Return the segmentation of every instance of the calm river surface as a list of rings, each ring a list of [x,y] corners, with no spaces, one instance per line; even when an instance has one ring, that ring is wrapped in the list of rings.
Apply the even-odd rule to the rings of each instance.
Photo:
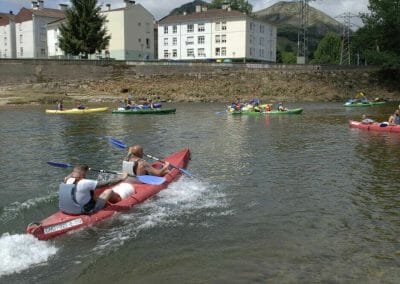
[[[348,128],[348,118],[359,119],[362,113],[369,113],[373,118],[384,120],[396,108],[395,104],[379,107],[346,109],[339,103],[315,104],[292,104],[287,106],[305,108],[302,115],[267,117],[230,116],[215,113],[224,109],[223,104],[175,104],[176,115],[154,116],[114,115],[110,113],[83,115],[46,115],[43,107],[9,107],[0,109],[0,283],[272,283],[315,282],[400,283],[400,135],[369,132]],[[57,188],[61,179],[68,171],[47,166],[49,160],[71,163],[85,162],[93,167],[118,170],[124,152],[109,146],[106,137],[114,137],[130,144],[143,144],[149,154],[161,157],[184,147],[191,148],[192,158],[188,169],[198,177],[193,180],[183,178],[158,195],[127,212],[99,225],[45,242],[23,234],[29,222],[39,221],[58,210]]]

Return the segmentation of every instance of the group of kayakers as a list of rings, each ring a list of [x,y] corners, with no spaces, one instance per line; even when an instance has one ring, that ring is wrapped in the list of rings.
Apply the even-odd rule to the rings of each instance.
[[[232,111],[241,111],[245,109],[248,111],[261,112],[269,112],[273,110],[273,104],[266,104],[262,105],[260,104],[260,100],[257,98],[253,98],[250,100],[246,102],[242,103],[240,98],[237,98],[235,102],[232,102],[228,109]],[[285,111],[288,109],[284,107],[282,102],[279,102],[276,107],[278,111]]]
[[[400,106],[399,104],[399,108],[395,110],[393,114],[389,116],[388,120],[387,122],[383,122],[382,121],[381,126],[393,126],[400,125]],[[364,124],[371,124],[376,122],[374,120],[369,118],[364,114],[363,113],[361,122]]]
[[[140,104],[136,104],[133,100],[132,95],[130,95],[122,101],[120,107],[125,109],[125,110],[141,108],[149,109],[147,108],[154,109],[156,108],[156,106],[153,102],[152,99],[146,98],[148,99],[142,99],[140,102]]]
[[[57,110],[62,111],[64,110],[64,106],[62,98],[61,100],[57,101],[56,104]],[[75,108],[83,110],[84,109],[86,109],[86,107],[81,101],[77,101],[75,104]]]
[[[126,156],[123,160],[123,173],[117,177],[104,181],[91,180],[86,178],[89,167],[86,165],[75,166],[70,174],[64,178],[64,182],[60,184],[59,195],[59,200],[60,210],[68,214],[91,214],[103,209],[108,202],[115,203],[121,200],[121,194],[110,189],[105,189],[98,197],[95,193],[96,189],[106,186],[111,186],[128,179],[133,179],[127,175],[146,175],[163,176],[169,173],[169,163],[165,162],[163,166],[159,168],[155,168],[143,159],[144,152],[142,146],[137,145],[128,148],[128,152]],[[130,182],[140,182],[135,179]]]

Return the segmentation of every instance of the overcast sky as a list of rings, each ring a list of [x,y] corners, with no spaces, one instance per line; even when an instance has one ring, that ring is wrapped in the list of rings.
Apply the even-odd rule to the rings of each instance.
[[[329,15],[334,17],[343,13],[348,12],[355,14],[362,12],[367,12],[368,0],[317,0],[313,1],[310,1],[310,5],[323,11]],[[158,19],[168,14],[174,8],[191,1],[192,0],[139,0],[135,2],[142,4],[147,9]],[[15,14],[18,13],[19,9],[23,7],[30,7],[31,0],[0,0],[0,12],[8,12],[9,10],[13,10]],[[280,0],[248,0],[253,6],[253,11],[256,11],[268,7]],[[69,0],[44,0],[45,7],[57,8],[59,3],[69,4]],[[99,4],[105,4],[110,3],[114,8],[123,7],[123,0],[98,0]]]

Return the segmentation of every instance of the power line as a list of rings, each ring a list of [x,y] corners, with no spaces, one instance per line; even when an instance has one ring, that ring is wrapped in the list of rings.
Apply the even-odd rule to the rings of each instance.
[[[308,44],[308,37],[307,32],[309,24],[309,9],[310,7],[308,3],[315,0],[297,0],[298,4],[299,13],[298,24],[298,31],[297,54],[297,63],[300,64],[306,64],[307,62]]]
[[[343,28],[341,46],[340,61],[340,65],[350,65],[351,63],[351,50],[350,45],[351,31],[351,27],[356,27],[357,25],[352,22],[353,17],[354,18],[359,18],[359,16],[349,12],[338,15],[334,18],[343,19]]]

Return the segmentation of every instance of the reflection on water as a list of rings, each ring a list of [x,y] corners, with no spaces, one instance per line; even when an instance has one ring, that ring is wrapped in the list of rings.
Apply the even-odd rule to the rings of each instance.
[[[234,116],[215,113],[223,109],[224,105],[202,104],[177,104],[177,114],[161,116],[126,116],[107,113],[76,116],[45,115],[41,107],[0,108],[0,177],[3,182],[0,186],[0,233],[18,237],[30,222],[40,220],[57,210],[57,184],[68,171],[47,166],[45,162],[50,160],[74,164],[83,162],[98,168],[119,170],[124,151],[109,146],[108,137],[114,137],[128,144],[142,144],[149,154],[162,157],[184,147],[189,147],[193,155],[188,169],[197,176],[195,180],[183,179],[164,192],[126,213],[96,226],[61,237],[50,243],[51,261],[30,262],[20,274],[7,273],[0,281],[26,283],[33,279],[53,282],[72,278],[80,283],[114,281],[117,274],[120,283],[127,283],[134,279],[140,283],[181,282],[263,282],[399,282],[399,215],[400,197],[398,193],[399,176],[400,136],[395,134],[375,133],[348,128],[348,119],[358,119],[366,111],[373,119],[382,120],[394,109],[392,105],[365,109],[346,109],[340,104],[295,104],[290,107],[305,107],[302,115],[278,116]]]

